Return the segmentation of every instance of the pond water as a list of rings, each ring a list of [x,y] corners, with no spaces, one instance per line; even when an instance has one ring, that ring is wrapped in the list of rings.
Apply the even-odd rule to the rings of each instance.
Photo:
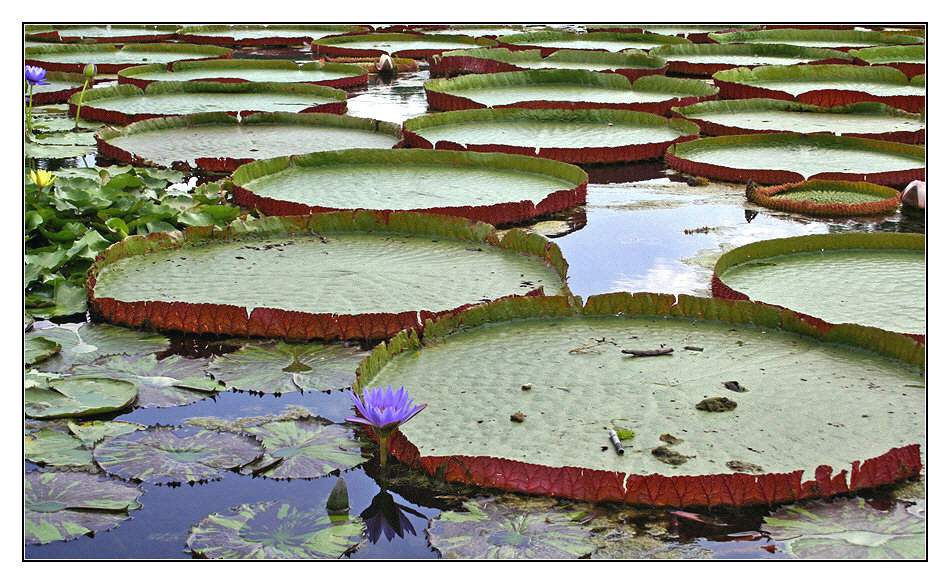
[[[712,267],[723,251],[758,240],[816,233],[847,232],[924,232],[924,219],[897,213],[868,219],[816,219],[759,208],[745,201],[744,185],[720,183],[689,187],[684,177],[656,162],[587,169],[591,176],[587,204],[529,226],[555,240],[569,263],[568,283],[573,293],[584,297],[609,291],[646,291],[709,296]],[[279,481],[227,472],[220,481],[176,487],[143,484],[142,506],[116,528],[71,541],[25,546],[26,559],[186,559],[190,556],[184,543],[190,528],[206,516],[248,503],[276,500],[306,508],[322,504],[337,481],[336,475],[312,480]],[[587,512],[605,546],[592,557],[643,557],[789,558],[787,550],[758,531],[768,510],[760,507],[741,512],[711,511],[695,518],[621,505],[570,503],[570,508]],[[408,470],[394,461],[381,473],[378,457],[345,473],[352,516],[371,511],[378,494],[388,491],[407,524],[390,540],[384,535],[365,541],[349,558],[435,559],[440,554],[427,543],[427,522],[447,510],[462,510],[461,502],[489,493],[440,481]],[[229,419],[283,413],[287,407],[300,406],[335,422],[352,415],[352,404],[344,391],[312,392],[262,396],[228,391],[183,407],[135,409],[114,419],[143,424],[179,424],[190,418],[210,416]],[[429,76],[423,69],[386,82],[371,76],[369,85],[349,92],[348,114],[398,123],[428,111],[422,84]],[[879,489],[869,497],[879,509],[892,508],[902,500],[924,506],[920,482],[908,489]],[[40,161],[41,167],[56,168],[110,163],[92,155],[83,158]],[[244,57],[310,58],[306,51],[271,50],[258,52],[246,50]],[[517,497],[535,505],[547,504],[545,498]],[[175,346],[202,345],[202,341],[187,338]],[[39,467],[26,461],[26,472]]]

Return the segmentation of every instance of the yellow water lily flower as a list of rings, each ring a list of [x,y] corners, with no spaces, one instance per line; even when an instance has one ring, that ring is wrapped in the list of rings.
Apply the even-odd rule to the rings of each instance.
[[[54,183],[56,178],[50,171],[40,170],[30,170],[30,180],[41,189]]]

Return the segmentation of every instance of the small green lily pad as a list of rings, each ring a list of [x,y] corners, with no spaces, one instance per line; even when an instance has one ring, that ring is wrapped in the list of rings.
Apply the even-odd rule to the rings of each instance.
[[[358,518],[350,517],[341,521],[331,521],[324,508],[300,509],[287,503],[272,501],[238,506],[225,513],[209,515],[192,527],[186,540],[186,545],[197,557],[227,559],[316,559],[339,558],[353,550],[363,541],[363,522]]]
[[[94,467],[91,448],[80,439],[65,433],[46,428],[42,428],[24,437],[24,457],[28,460],[40,464],[58,466]]]
[[[46,382],[46,386],[29,384],[24,390],[25,412],[28,416],[35,418],[80,417],[121,410],[131,405],[136,398],[137,392],[134,385],[126,381],[106,378],[73,376],[66,378],[49,378]]]
[[[315,478],[327,475],[334,471],[349,469],[369,459],[360,452],[365,443],[354,438],[351,430],[345,426],[325,422],[317,418],[300,419],[267,423],[246,430],[264,444],[264,455],[260,462],[242,469],[242,473],[266,476],[274,479]]]
[[[39,362],[44,361],[56,354],[62,349],[62,346],[54,341],[40,336],[33,336],[24,339],[24,360],[25,366],[31,366]]]

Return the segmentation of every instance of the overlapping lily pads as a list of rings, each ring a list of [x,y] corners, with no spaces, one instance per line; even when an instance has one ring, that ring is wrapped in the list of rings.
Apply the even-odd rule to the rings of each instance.
[[[242,469],[242,473],[278,479],[317,478],[334,472],[352,468],[366,461],[369,457],[361,453],[365,443],[355,438],[350,428],[311,417],[301,419],[271,422],[246,429],[264,445],[264,454],[260,461]]]
[[[326,36],[368,31],[372,27],[356,25],[198,25],[181,27],[177,32],[177,38],[182,41],[192,43],[234,46],[286,46],[301,45]]]
[[[135,65],[158,63],[169,64],[175,61],[230,58],[232,51],[226,48],[178,43],[144,43],[124,45],[120,48],[111,44],[70,44],[28,47],[24,49],[25,64],[39,66],[50,71],[81,73],[87,63],[95,63],[99,73],[116,73],[122,69]]]
[[[109,320],[135,326],[147,323],[159,328],[193,332],[306,339],[384,339],[407,327],[419,328],[428,317],[503,296],[554,293],[563,288],[567,267],[557,246],[540,236],[513,229],[500,241],[490,225],[430,214],[357,211],[239,221],[224,229],[210,227],[188,228],[184,232],[158,233],[145,237],[131,236],[107,249],[91,269],[87,287],[93,311]]]
[[[721,43],[766,44],[783,44],[801,47],[825,48],[845,51],[867,47],[890,45],[907,45],[924,43],[922,38],[908,35],[896,34],[888,34],[878,31],[839,30],[829,29],[804,29],[780,28],[767,30],[741,31],[709,34],[709,39],[714,42]]]
[[[463,503],[466,512],[444,511],[430,523],[427,532],[430,545],[440,552],[442,558],[463,559],[531,559],[538,560],[561,559],[575,559],[592,554],[598,547],[593,541],[590,530],[572,519],[572,512],[551,509],[547,512],[526,512],[517,508],[513,509],[492,499],[480,498]]]
[[[108,436],[127,434],[141,428],[139,424],[126,422],[98,421],[80,423],[69,421],[67,426],[70,433],[45,427],[35,430],[24,436],[24,457],[28,460],[41,464],[62,467],[69,467],[73,470],[79,469],[97,472],[99,468],[94,465],[92,451],[95,443]]]
[[[128,512],[142,507],[136,500],[145,493],[140,487],[111,479],[103,475],[86,472],[49,472],[33,471],[25,474],[24,487],[24,523],[26,544],[43,544],[55,541],[69,541],[84,535],[109,530],[129,518]]]
[[[909,78],[915,77],[926,73],[926,48],[922,45],[909,45],[903,46],[873,47],[849,51],[855,58],[874,66],[888,66],[898,69]]]
[[[658,46],[680,44],[691,44],[686,38],[676,36],[642,33],[608,32],[594,32],[583,34],[559,31],[543,31],[529,33],[501,36],[497,38],[499,46],[514,50],[539,49],[544,57],[559,49],[594,50],[617,52],[631,49],[648,50]]]
[[[914,338],[922,340],[926,325],[926,308],[920,287],[926,276],[925,239],[924,235],[893,233],[849,233],[812,235],[763,241],[741,246],[723,255],[716,263],[713,280],[713,294],[718,297],[748,299],[785,307],[830,323],[856,323],[909,334]]]
[[[795,183],[770,187],[760,187],[754,184],[747,187],[746,196],[749,201],[767,207],[779,210],[821,216],[846,216],[878,214],[896,210],[901,204],[901,191],[865,182],[825,181],[805,181],[800,183]]]
[[[342,114],[346,108],[346,93],[342,90],[310,84],[282,83],[228,83],[195,81],[181,82],[152,82],[144,91],[130,84],[93,89],[86,92],[81,112],[82,118],[122,125],[155,117],[184,115],[211,112],[236,112],[242,115],[259,112],[331,113]],[[70,115],[75,117],[78,106],[78,95],[69,99]]]
[[[186,545],[197,557],[223,559],[333,559],[342,557],[356,548],[363,540],[364,524],[358,517],[341,516],[328,516],[325,508],[299,508],[287,503],[273,501],[242,505],[227,512],[209,515],[192,527],[186,540]]]
[[[635,110],[662,115],[668,114],[671,107],[687,105],[716,98],[717,89],[699,80],[675,79],[659,75],[641,77],[632,83],[622,75],[576,70],[533,70],[502,73],[468,75],[448,80],[428,80],[424,85],[430,107],[441,110],[473,109],[491,107],[547,108],[569,109],[601,108]]]
[[[924,109],[926,89],[924,75],[909,78],[896,68],[884,66],[871,67],[856,65],[789,65],[785,66],[766,66],[750,69],[743,67],[718,72],[712,75],[723,99],[769,98],[795,101],[826,107],[832,107],[868,101],[880,102],[910,112],[920,112]]]
[[[673,116],[686,118],[698,124],[704,133],[711,136],[789,132],[805,134],[822,133],[924,145],[926,125],[923,114],[913,114],[876,102],[863,102],[837,107],[824,107],[784,100],[754,98],[705,102],[680,108],[673,108]]]
[[[469,110],[432,114],[408,120],[404,123],[406,143],[416,147],[529,155],[572,163],[604,163],[643,160],[661,157],[670,144],[697,138],[700,130],[696,125],[648,113],[606,109],[598,110],[585,109],[571,110],[503,108]]]
[[[650,50],[649,54],[654,57],[664,59],[668,65],[668,72],[689,75],[709,76],[718,71],[739,67],[755,67],[767,65],[828,64],[842,64],[851,63],[854,59],[848,53],[827,49],[795,47],[783,45],[743,44],[682,44],[657,47]]]
[[[576,167],[559,162],[518,155],[497,153],[430,151],[415,149],[352,149],[271,159],[248,164],[235,171],[233,177],[235,201],[245,207],[256,208],[270,215],[293,215],[347,209],[369,209],[385,211],[416,211],[464,217],[493,224],[518,223],[583,203],[586,197],[587,175]]]
[[[111,475],[125,479],[158,484],[174,484],[202,482],[219,479],[225,472],[251,463],[262,455],[262,448],[259,441],[250,436],[191,427],[151,426],[131,433],[107,438],[97,444],[94,450],[94,458],[97,464]]]
[[[268,341],[257,343],[248,343],[239,350],[215,357],[207,369],[209,373],[232,389],[260,394],[279,394],[306,391],[326,391],[350,388],[355,380],[354,372],[359,363],[367,354],[356,347],[316,343],[288,343],[277,341]]]
[[[78,364],[88,364],[104,356],[120,354],[133,355],[145,355],[162,351],[168,348],[169,342],[165,336],[104,324],[68,324],[32,330],[26,333],[27,340],[41,338],[55,343],[62,348],[48,359],[38,364],[38,368],[47,371],[62,372]]]
[[[378,57],[384,54],[403,58],[424,59],[446,51],[491,46],[495,46],[497,42],[486,38],[476,38],[464,35],[423,34],[419,33],[374,33],[342,35],[318,39],[311,43],[311,48],[315,56],[344,57]]]
[[[745,182],[751,179],[758,183],[771,185],[798,182],[808,179],[863,181],[901,188],[913,180],[924,180],[926,157],[924,147],[862,138],[832,136],[821,134],[768,133],[704,138],[671,146],[665,156],[666,163],[676,169],[690,174],[734,182]]]
[[[151,83],[159,81],[200,81],[305,83],[338,88],[347,88],[366,84],[368,75],[364,69],[354,65],[314,62],[299,64],[293,61],[272,59],[218,59],[209,61],[188,61],[172,63],[170,67],[161,65],[147,65],[131,67],[122,70],[118,76],[119,83],[131,84],[143,89]]]
[[[506,299],[428,323],[421,343],[415,334],[402,333],[378,348],[358,371],[360,387],[400,383],[429,408],[388,440],[390,452],[411,466],[451,481],[555,497],[674,506],[769,504],[857,490],[872,485],[890,483],[919,473],[924,432],[923,346],[902,335],[855,325],[840,325],[821,332],[792,312],[754,303],[669,295],[616,293],[590,297],[584,307],[566,298]],[[610,445],[608,431],[619,418],[634,426],[636,435],[622,457]],[[696,402],[725,393],[738,405],[733,411],[699,411]],[[674,465],[654,453],[667,433],[685,441],[673,447],[683,460]],[[735,471],[735,460],[759,466],[762,472]],[[734,379],[748,391],[732,394],[722,385]],[[673,352],[649,357],[664,346]]]
[[[809,502],[781,508],[766,518],[762,528],[772,539],[783,544],[797,557],[809,559],[926,559],[926,524],[923,518],[908,512],[906,503],[895,503],[888,509],[881,510],[861,496],[853,499]]]
[[[381,121],[331,114],[282,113],[257,113],[237,118],[227,113],[210,113],[145,120],[120,128],[108,127],[97,132],[96,137],[100,153],[115,159],[142,165],[165,167],[196,167],[219,172],[233,172],[242,164],[267,158],[350,148],[391,148],[400,141],[401,131],[398,125]]]
[[[540,69],[578,69],[606,73],[622,74],[632,81],[640,77],[650,75],[663,75],[666,71],[666,62],[662,58],[646,55],[639,51],[627,53],[610,53],[598,51],[570,50],[559,50],[543,57],[540,49],[515,51],[505,48],[488,48],[445,52],[441,55],[430,59],[430,75],[452,76],[471,73],[494,73]]]

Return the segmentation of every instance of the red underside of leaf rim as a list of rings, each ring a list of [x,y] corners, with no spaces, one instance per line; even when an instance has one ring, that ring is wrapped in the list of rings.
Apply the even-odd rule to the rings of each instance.
[[[811,181],[803,181],[795,183],[766,187],[747,189],[747,199],[759,205],[782,211],[800,213],[819,216],[853,216],[881,214],[896,210],[900,205],[901,193],[893,189],[888,189],[891,193],[891,197],[869,202],[852,204],[838,203],[817,204],[807,200],[780,199],[775,196],[803,185]]]
[[[355,87],[367,84],[368,80],[368,73],[362,73],[364,74],[322,81],[300,81],[300,83],[304,83],[340,89]],[[240,77],[240,69],[235,69],[233,77],[206,77],[191,79],[190,81],[225,83],[245,83],[250,81]],[[140,79],[136,78],[126,77],[118,75],[118,84],[129,84],[137,87],[143,90],[152,83],[157,82],[157,80]]]
[[[447,55],[437,60],[429,58],[430,72],[431,77],[450,77],[465,74],[485,74],[522,71],[529,71],[533,68],[524,67],[514,64],[495,60],[462,55]],[[657,75],[665,75],[668,69],[667,64],[659,68],[620,68],[599,70],[594,72],[619,74],[626,77],[632,82],[644,76]]]
[[[908,112],[917,113],[921,112],[926,104],[925,96],[913,95],[880,96],[860,91],[833,89],[822,89],[805,92],[796,96],[787,92],[759,87],[728,81],[714,79],[715,85],[720,89],[720,99],[743,99],[766,98],[793,101],[824,107],[834,107],[863,102],[879,102]]]
[[[39,66],[49,71],[55,71],[68,72],[82,74],[86,64],[84,63],[68,63],[48,62],[37,59],[30,59],[28,58],[23,61],[27,65]],[[96,66],[99,74],[116,74],[121,70],[133,66],[133,63],[97,63]],[[220,56],[215,56],[180,59],[174,62],[209,60],[214,59],[228,59],[232,58],[231,52]],[[91,54],[90,61],[95,60],[95,56]],[[171,62],[167,64],[170,69]]]
[[[127,125],[136,122],[159,117],[171,117],[189,114],[159,114],[143,113],[131,115],[121,112],[83,105],[81,112],[83,119],[99,121],[111,124]],[[341,101],[309,107],[295,113],[328,113],[340,115],[344,114],[347,106],[345,101]],[[239,112],[231,111],[225,111],[229,115],[243,118],[256,113],[268,113],[261,110],[247,110]],[[76,117],[78,105],[70,102],[69,107],[69,116]]]

